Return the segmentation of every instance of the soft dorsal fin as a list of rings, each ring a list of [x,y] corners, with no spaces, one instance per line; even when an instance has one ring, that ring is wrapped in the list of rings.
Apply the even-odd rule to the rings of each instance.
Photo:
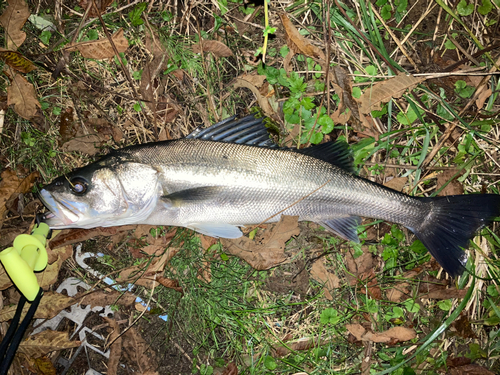
[[[353,173],[355,172],[354,168],[353,159],[350,149],[347,143],[343,141],[333,141],[301,149],[296,149],[293,151],[306,155],[325,161],[343,169],[348,172]]]
[[[186,138],[190,138],[215,141],[259,146],[264,147],[270,147],[274,148],[278,146],[270,139],[268,130],[265,125],[262,118],[257,118],[253,115],[249,115],[240,119],[236,119],[236,115],[231,117],[213,125],[208,128],[204,129],[199,128],[189,134]]]

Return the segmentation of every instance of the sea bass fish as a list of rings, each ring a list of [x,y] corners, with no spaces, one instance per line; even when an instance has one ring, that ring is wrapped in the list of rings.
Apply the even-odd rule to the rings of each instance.
[[[427,198],[412,197],[354,175],[352,156],[346,142],[330,142],[303,149],[286,149],[277,147],[271,140],[262,120],[249,116],[237,120],[234,116],[203,131],[198,130],[182,139],[137,145],[113,151],[98,161],[56,179],[40,191],[41,199],[50,212],[45,215],[45,221],[53,229],[106,227],[133,224],[165,225],[185,227],[210,236],[226,238],[242,237],[240,226],[278,221],[281,214],[299,216],[299,220],[316,222],[344,239],[359,242],[357,229],[362,217],[381,219],[402,225],[411,230],[449,274],[456,276],[462,273],[467,259],[464,250],[476,231],[500,216],[500,194],[474,194]]]

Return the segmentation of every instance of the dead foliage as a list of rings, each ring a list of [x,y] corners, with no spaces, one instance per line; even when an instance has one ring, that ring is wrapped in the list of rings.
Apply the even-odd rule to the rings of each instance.
[[[240,257],[248,263],[254,268],[258,270],[265,270],[276,266],[284,262],[287,258],[284,251],[286,242],[293,236],[299,235],[300,231],[298,227],[298,217],[287,216],[283,215],[278,223],[271,226],[271,228],[258,235],[254,240],[244,236],[237,239],[221,239],[222,244],[228,253]]]
[[[408,341],[414,339],[416,336],[416,332],[412,329],[404,327],[394,327],[389,329],[389,330],[378,333],[372,332],[367,330],[360,324],[349,324],[345,326],[349,332],[359,341],[369,341],[377,343],[385,343],[390,345],[394,345],[400,342]]]
[[[125,52],[128,47],[128,40],[124,37],[124,33],[123,29],[118,29],[112,36],[112,42],[107,38],[102,38],[98,40],[77,43],[66,48],[68,52],[77,50],[81,53],[83,57],[101,60],[111,58],[116,55],[115,51],[111,43],[115,44],[116,50],[120,53]]]

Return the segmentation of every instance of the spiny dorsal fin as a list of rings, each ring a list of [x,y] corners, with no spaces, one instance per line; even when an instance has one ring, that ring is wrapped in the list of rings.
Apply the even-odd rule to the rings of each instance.
[[[355,172],[354,168],[353,159],[348,144],[343,141],[333,141],[301,149],[296,149],[293,151],[306,155],[325,161],[343,169],[348,172],[353,173]]]
[[[199,128],[192,132],[185,138],[190,138],[214,141],[251,145],[274,148],[278,147],[269,137],[269,133],[263,121],[263,118],[257,118],[253,115],[250,115],[237,120],[235,115],[231,117],[213,125],[208,128],[204,129]]]

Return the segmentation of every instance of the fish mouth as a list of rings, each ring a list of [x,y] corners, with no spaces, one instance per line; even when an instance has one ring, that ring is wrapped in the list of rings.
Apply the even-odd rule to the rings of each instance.
[[[39,194],[40,199],[44,205],[49,211],[43,215],[43,221],[53,229],[60,229],[74,226],[80,218],[75,207],[70,206],[68,203],[55,198],[49,191],[42,189]]]

